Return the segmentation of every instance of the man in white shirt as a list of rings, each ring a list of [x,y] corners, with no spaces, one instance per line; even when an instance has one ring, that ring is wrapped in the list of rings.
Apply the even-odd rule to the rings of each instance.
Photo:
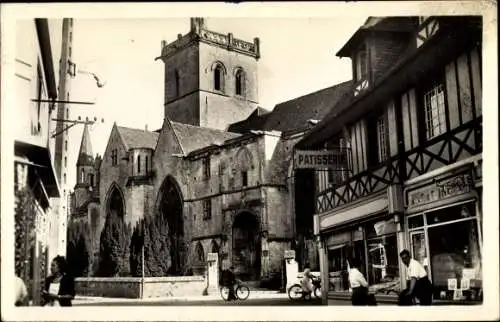
[[[361,262],[356,258],[350,259],[350,267],[348,271],[348,275],[350,287],[352,291],[351,301],[353,306],[360,306],[367,305],[368,295],[368,284],[365,278],[359,270]]]
[[[406,249],[400,252],[400,256],[402,261],[407,268],[406,271],[407,289],[401,292],[399,299],[399,305],[407,305],[409,299],[417,298],[421,305],[432,305],[432,285],[428,278],[425,268],[417,261],[410,257],[410,252]]]

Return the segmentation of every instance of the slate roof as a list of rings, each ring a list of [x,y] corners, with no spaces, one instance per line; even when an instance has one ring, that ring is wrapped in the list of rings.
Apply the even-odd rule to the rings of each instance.
[[[159,134],[159,133],[155,132],[147,131],[143,129],[137,129],[125,127],[117,126],[118,131],[120,134],[123,140],[127,150],[137,148],[146,148],[155,149]]]
[[[247,119],[232,124],[228,127],[228,131],[232,132],[243,133],[249,130],[263,130],[267,119],[271,112],[261,107],[257,107],[249,116]]]
[[[187,154],[193,151],[215,144],[221,144],[225,141],[231,139],[241,136],[241,134],[231,132],[208,128],[195,126],[171,121],[172,126],[181,146],[182,150]]]
[[[352,89],[352,81],[347,81],[303,96],[278,104],[272,112],[259,116],[251,115],[246,120],[230,125],[229,129],[230,131],[243,133],[252,130],[279,131],[283,132],[301,129],[305,129],[309,127],[308,119],[321,120],[336,106],[338,101],[347,93]]]

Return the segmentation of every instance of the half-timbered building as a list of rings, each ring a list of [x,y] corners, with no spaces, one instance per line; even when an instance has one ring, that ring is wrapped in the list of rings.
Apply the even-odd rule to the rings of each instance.
[[[320,261],[323,277],[330,279],[329,291],[344,292],[348,289],[346,272],[349,258],[357,257],[364,263],[362,270],[372,288],[398,290],[405,285],[405,271],[399,259],[399,252],[407,248],[413,257],[425,266],[433,283],[435,299],[477,300],[482,298],[482,228],[481,224],[482,170],[482,126],[481,17],[439,17],[399,17],[369,18],[338,52],[337,56],[351,58],[353,69],[353,90],[310,132],[296,145],[296,149],[315,150],[345,148],[348,160],[347,169],[340,171],[316,171],[316,213],[314,217],[315,234],[320,237]]]

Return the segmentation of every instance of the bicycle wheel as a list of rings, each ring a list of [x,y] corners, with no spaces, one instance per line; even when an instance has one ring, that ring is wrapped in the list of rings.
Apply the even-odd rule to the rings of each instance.
[[[291,286],[288,291],[288,295],[291,300],[298,300],[302,298],[302,288],[300,285],[296,284],[295,284]]]
[[[229,288],[227,286],[223,286],[220,289],[220,293],[222,298],[224,299],[222,300],[228,301],[229,297]]]
[[[236,297],[241,300],[246,300],[248,297],[250,293],[250,291],[248,287],[244,285],[239,285],[236,290]]]

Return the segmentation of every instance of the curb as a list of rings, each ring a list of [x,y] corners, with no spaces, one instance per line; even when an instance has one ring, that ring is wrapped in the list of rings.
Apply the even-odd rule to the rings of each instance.
[[[223,300],[219,294],[211,294],[213,295],[202,296],[180,297],[175,297],[171,296],[163,297],[146,298],[142,299],[138,298],[119,298],[99,297],[95,297],[87,296],[89,297],[78,296],[73,300],[73,304],[81,304],[100,303],[121,302],[125,303],[130,302],[163,302],[161,301],[170,302],[176,302],[199,301],[212,301]],[[286,293],[272,292],[266,292],[251,292],[249,298],[250,299],[276,298],[287,297]]]

